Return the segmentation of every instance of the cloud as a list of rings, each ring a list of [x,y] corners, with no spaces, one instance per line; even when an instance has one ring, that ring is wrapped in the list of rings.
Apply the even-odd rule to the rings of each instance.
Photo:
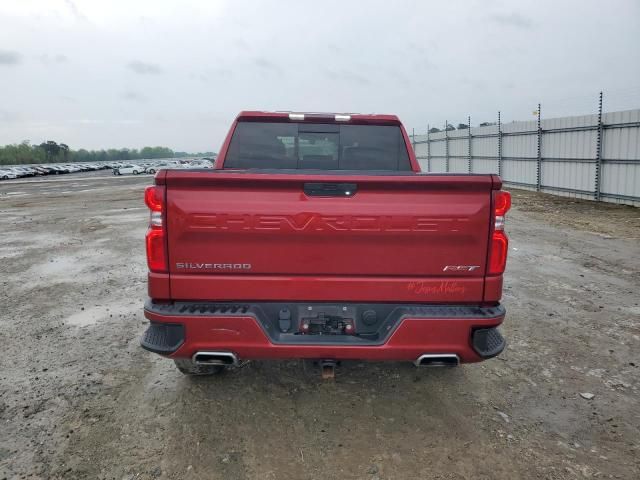
[[[87,20],[86,16],[80,12],[80,11],[75,3],[71,0],[65,0],[65,2],[69,8],[74,17],[79,20]]]
[[[258,57],[253,60],[254,64],[261,69],[271,71],[278,74],[282,74],[282,70],[281,67],[270,61],[262,57]]]
[[[46,65],[55,64],[60,64],[65,63],[68,61],[68,57],[65,55],[61,54],[57,54],[53,56],[51,56],[48,54],[43,54],[37,57],[42,63]]]
[[[162,68],[156,64],[148,63],[136,60],[129,63],[127,67],[135,73],[144,75],[147,74],[158,74],[162,73]]]
[[[144,103],[148,100],[146,96],[140,93],[133,91],[125,91],[121,96],[121,98],[127,101]]]
[[[85,119],[81,119],[73,120],[74,123],[76,123],[84,125],[90,125],[103,124],[105,120],[97,119],[93,119],[83,118]]]
[[[223,79],[227,79],[232,78],[234,74],[232,70],[227,68],[219,67],[214,67],[216,68],[211,68],[205,71],[196,73],[196,72],[190,74],[189,78],[193,80],[198,80],[202,82],[207,84],[214,83]]]
[[[516,12],[513,12],[509,14],[495,14],[490,18],[495,22],[507,26],[519,28],[524,29],[531,29],[534,25],[533,21],[529,18],[523,15]]]
[[[249,45],[244,39],[240,38],[237,38],[233,40],[233,44],[238,48],[245,51],[249,51],[250,50],[250,46]]]
[[[0,123],[6,122],[7,123],[16,122],[20,121],[21,117],[19,113],[11,111],[4,110],[0,110]]]
[[[329,69],[325,69],[325,75],[334,80],[341,82],[350,83],[354,83],[358,85],[370,85],[371,81],[364,76],[347,69],[337,70]]]
[[[4,50],[0,50],[0,66],[5,65],[9,66],[14,65],[21,63],[22,59],[21,55],[17,52]]]

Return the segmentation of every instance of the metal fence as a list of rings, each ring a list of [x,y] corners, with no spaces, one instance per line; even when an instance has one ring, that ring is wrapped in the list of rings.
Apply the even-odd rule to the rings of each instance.
[[[561,195],[640,206],[640,109],[607,113],[602,113],[602,96],[600,96],[600,107],[597,114],[549,119],[542,119],[540,105],[537,111],[537,120],[502,124],[499,112],[495,125],[438,132],[412,136],[414,150],[424,172],[481,173],[498,173],[506,185]]]

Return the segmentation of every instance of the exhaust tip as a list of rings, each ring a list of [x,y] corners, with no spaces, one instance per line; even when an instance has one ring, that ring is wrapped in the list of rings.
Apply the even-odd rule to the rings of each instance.
[[[418,357],[414,363],[418,367],[454,367],[460,365],[460,360],[457,354],[424,354]]]
[[[231,352],[197,351],[192,357],[193,363],[199,365],[210,365],[233,366],[238,365],[238,360],[235,354]]]

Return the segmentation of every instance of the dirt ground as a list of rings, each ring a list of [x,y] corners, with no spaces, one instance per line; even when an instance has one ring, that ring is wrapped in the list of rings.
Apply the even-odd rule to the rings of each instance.
[[[334,383],[323,381],[312,365],[302,362],[254,362],[216,378],[185,378],[168,361],[139,348],[139,337],[146,327],[141,307],[146,294],[143,237],[148,219],[141,194],[150,177],[119,177],[91,174],[0,183],[0,344],[0,478],[201,479],[493,479],[640,478],[640,209],[516,191],[507,227],[511,240],[504,299],[508,317],[502,329],[510,346],[498,359],[454,369],[417,369],[406,363],[345,363],[339,369]]]

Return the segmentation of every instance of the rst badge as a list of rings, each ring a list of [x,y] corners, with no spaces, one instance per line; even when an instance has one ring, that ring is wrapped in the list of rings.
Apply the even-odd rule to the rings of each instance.
[[[443,271],[462,272],[471,272],[480,268],[480,266],[476,265],[448,265],[443,268]]]

